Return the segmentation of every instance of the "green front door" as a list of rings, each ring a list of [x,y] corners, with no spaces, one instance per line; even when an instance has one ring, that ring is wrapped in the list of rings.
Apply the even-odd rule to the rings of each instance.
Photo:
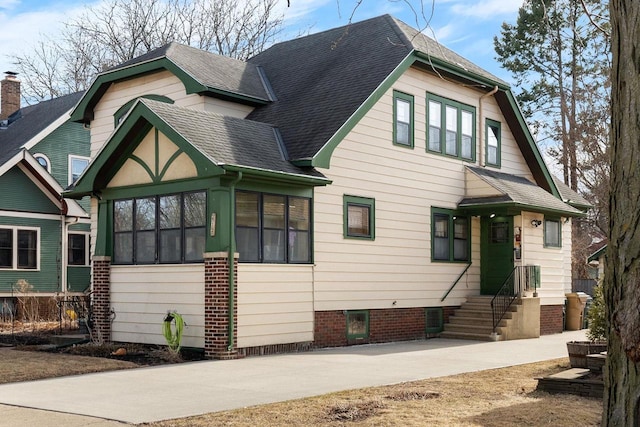
[[[481,218],[481,294],[486,295],[495,295],[511,272],[514,266],[513,217],[506,216],[493,218],[485,217]]]

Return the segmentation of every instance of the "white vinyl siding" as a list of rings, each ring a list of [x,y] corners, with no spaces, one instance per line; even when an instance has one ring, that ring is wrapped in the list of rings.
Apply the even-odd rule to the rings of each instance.
[[[111,266],[111,306],[116,314],[112,326],[112,341],[135,342],[148,344],[167,345],[162,332],[162,323],[168,311],[175,311],[182,316],[186,324],[183,334],[182,346],[204,348],[204,264],[199,264],[172,265]]]
[[[313,297],[313,267],[309,265],[239,264],[238,269],[238,333],[237,346],[241,348],[265,345],[312,341],[314,324]]]
[[[571,289],[571,223],[563,224],[562,230],[563,248],[544,247],[544,226],[533,227],[530,221],[535,220],[544,221],[544,215],[535,213],[525,212],[522,216],[521,228],[522,232],[522,265],[539,265],[541,269],[541,287],[538,291],[542,305],[557,305],[564,304],[565,293]],[[515,224],[517,225],[520,217],[516,217]]]

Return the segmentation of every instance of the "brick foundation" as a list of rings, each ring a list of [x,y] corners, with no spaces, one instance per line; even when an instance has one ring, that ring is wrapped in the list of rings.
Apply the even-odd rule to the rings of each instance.
[[[564,324],[563,315],[564,305],[540,305],[540,334],[543,335],[562,333]]]
[[[234,345],[229,349],[229,334],[230,330],[229,323],[229,268],[228,255],[225,251],[215,253],[206,253],[204,258],[205,276],[204,284],[205,290],[204,300],[205,306],[204,350],[206,358],[221,359],[234,359],[240,356],[237,349],[237,280],[233,295],[233,325],[232,332]],[[234,271],[237,278],[237,254],[234,258]]]
[[[344,346],[353,344],[376,343],[426,339],[425,308],[413,308],[373,309],[369,311],[369,337],[356,340],[348,340],[346,334],[346,311],[339,310],[331,311],[315,311],[314,347],[333,347]],[[443,307],[445,322],[453,312],[456,307]]]
[[[111,258],[107,256],[93,256],[93,268],[92,272],[93,276],[92,289],[92,306],[93,318],[92,331],[94,338],[103,341],[111,341],[110,290],[110,274]]]

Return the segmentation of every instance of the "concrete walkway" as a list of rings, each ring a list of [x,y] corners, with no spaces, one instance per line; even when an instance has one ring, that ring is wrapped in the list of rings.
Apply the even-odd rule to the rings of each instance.
[[[69,424],[106,427],[163,420],[294,399],[349,389],[390,384],[567,357],[566,341],[585,340],[585,331],[574,331],[534,339],[499,342],[480,342],[442,339],[328,349],[303,353],[256,357],[227,361],[204,361],[18,383],[0,385],[0,404],[13,406],[0,406],[0,426],[20,425],[56,426]]]

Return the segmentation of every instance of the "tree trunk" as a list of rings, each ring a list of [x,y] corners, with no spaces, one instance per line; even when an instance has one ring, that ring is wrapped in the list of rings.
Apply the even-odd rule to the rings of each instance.
[[[610,196],[610,236],[606,260],[605,287],[605,299],[609,324],[609,342],[605,386],[603,426],[640,426],[640,311],[638,307],[640,303],[640,53],[640,3],[635,0],[610,0],[610,14],[612,27],[611,42],[613,64],[612,69],[611,165]]]

